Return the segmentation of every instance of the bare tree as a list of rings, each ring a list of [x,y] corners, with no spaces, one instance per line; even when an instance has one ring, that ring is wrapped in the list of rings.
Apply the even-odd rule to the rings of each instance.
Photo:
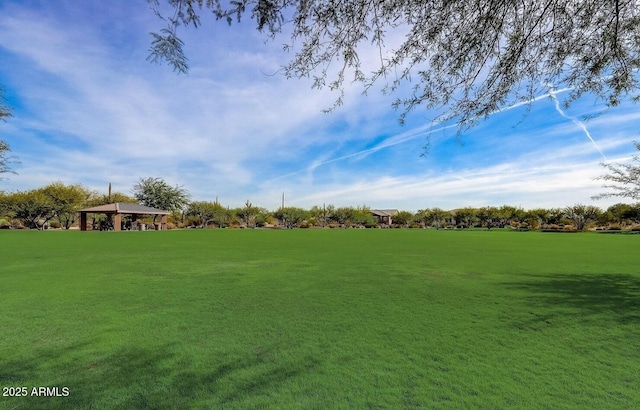
[[[0,142],[0,174],[5,173],[16,173],[10,169],[9,164],[13,162],[18,162],[12,157],[8,156],[8,154],[11,150],[9,144],[1,139]],[[7,118],[12,116],[11,110],[9,106],[5,105],[4,102],[6,99],[3,94],[4,90],[0,85],[0,120],[4,121]]]
[[[12,116],[11,109],[10,107],[5,104],[6,100],[6,98],[4,95],[5,90],[3,89],[1,85],[0,86],[0,120],[4,120],[7,118]]]
[[[630,198],[634,200],[640,200],[640,155],[637,154],[632,157],[632,162],[628,164],[623,164],[619,163],[615,164],[600,164],[611,173],[598,177],[599,180],[608,181],[602,187],[613,190],[593,197],[593,199],[599,199],[613,197],[613,196]],[[640,142],[634,142],[635,149],[640,151]]]
[[[439,120],[456,120],[463,129],[507,105],[521,102],[529,103],[542,92],[563,87],[571,90],[566,105],[586,93],[594,94],[613,107],[626,97],[638,100],[640,56],[640,1],[556,0],[340,0],[167,0],[170,17],[163,17],[161,0],[148,0],[156,14],[168,24],[153,36],[149,60],[167,62],[178,72],[186,72],[189,66],[177,30],[180,25],[199,27],[201,9],[209,9],[216,18],[232,23],[249,14],[256,22],[257,28],[271,38],[285,30],[291,35],[284,48],[293,54],[281,71],[288,77],[313,77],[315,88],[328,87],[339,92],[336,104],[341,104],[345,84],[360,83],[366,89],[381,81],[388,92],[396,91],[405,83],[412,83],[410,94],[398,98],[392,105],[402,110],[401,120],[414,108],[442,109]],[[361,57],[370,55],[372,46],[379,62],[374,68],[366,67]],[[385,43],[399,36],[404,40],[398,45],[391,47]]]
[[[15,173],[10,166],[11,163],[18,162],[14,158],[8,155],[10,151],[10,146],[4,141],[0,140],[0,174],[7,173]]]

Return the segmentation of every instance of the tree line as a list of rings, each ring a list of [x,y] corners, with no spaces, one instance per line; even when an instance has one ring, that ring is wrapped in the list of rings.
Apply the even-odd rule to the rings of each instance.
[[[185,225],[203,228],[211,226],[222,227],[240,226],[245,227],[256,227],[272,225],[288,228],[343,228],[356,227],[375,228],[380,227],[454,229],[479,228],[490,229],[510,228],[526,230],[533,229],[556,230],[584,230],[590,227],[600,227],[604,229],[619,230],[626,228],[640,230],[640,203],[633,205],[620,203],[609,207],[605,210],[595,206],[578,204],[563,208],[539,208],[528,210],[522,208],[505,205],[498,207],[490,206],[478,208],[468,207],[451,210],[445,210],[438,208],[428,208],[413,212],[401,210],[392,215],[392,224],[380,224],[367,206],[349,207],[336,207],[332,205],[313,206],[309,209],[294,207],[286,207],[273,211],[254,206],[248,200],[244,207],[229,209],[216,202],[199,201],[188,204],[184,216]]]
[[[263,227],[306,228],[390,227],[405,228],[463,229],[472,228],[498,229],[510,227],[515,229],[582,230],[594,227],[616,230],[623,229],[640,229],[640,204],[617,204],[604,209],[595,206],[578,204],[562,208],[539,208],[526,210],[522,208],[506,205],[501,206],[467,207],[450,210],[427,208],[412,212],[401,210],[392,214],[392,224],[379,223],[369,207],[363,206],[337,207],[333,205],[315,205],[308,209],[297,207],[281,207],[275,211],[258,206],[248,200],[241,206],[232,208],[217,201],[192,201],[188,192],[182,187],[169,185],[160,178],[142,178],[134,186],[130,195],[117,192],[104,194],[89,189],[80,184],[67,184],[55,182],[36,189],[8,193],[0,191],[0,228],[17,228],[44,229],[48,227],[68,229],[78,224],[79,210],[114,202],[139,204],[170,211],[169,228],[228,228],[232,227],[249,228]],[[92,226],[107,217],[99,214],[93,214]]]

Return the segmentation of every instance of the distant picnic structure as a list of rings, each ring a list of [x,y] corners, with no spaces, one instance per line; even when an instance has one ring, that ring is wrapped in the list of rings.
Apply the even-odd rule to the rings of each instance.
[[[122,215],[131,215],[132,219],[132,223],[135,223],[138,217],[142,215],[162,216],[160,222],[155,224],[155,229],[162,230],[166,230],[167,217],[171,212],[137,204],[125,203],[113,203],[79,210],[80,216],[80,231],[87,231],[87,214],[104,214],[108,217],[113,217],[113,231],[121,231],[122,219]]]
[[[378,225],[392,225],[392,217],[399,212],[397,209],[370,209],[371,214],[377,221]]]

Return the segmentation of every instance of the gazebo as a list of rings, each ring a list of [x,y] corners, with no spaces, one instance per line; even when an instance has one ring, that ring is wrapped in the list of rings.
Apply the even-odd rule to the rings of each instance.
[[[139,215],[161,215],[161,221],[157,229],[163,230],[166,229],[167,217],[171,212],[137,204],[125,203],[112,203],[84,209],[79,211],[80,215],[80,228],[83,232],[87,230],[87,214],[92,213],[100,213],[108,215],[113,215],[114,219],[114,231],[121,231],[122,215],[124,214],[131,215],[134,223]]]

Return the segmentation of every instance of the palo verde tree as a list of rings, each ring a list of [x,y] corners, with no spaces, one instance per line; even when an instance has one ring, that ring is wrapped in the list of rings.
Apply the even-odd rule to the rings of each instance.
[[[565,217],[571,221],[572,221],[578,231],[584,230],[587,225],[591,222],[597,220],[601,213],[600,209],[594,206],[588,205],[578,204],[564,208]]]
[[[602,187],[613,190],[593,197],[593,199],[598,199],[616,196],[629,198],[635,200],[640,200],[640,155],[637,154],[633,156],[631,163],[625,164],[601,164],[610,172],[597,178],[606,182]],[[634,142],[636,150],[640,151],[640,142]]]
[[[201,228],[206,228],[209,224],[213,223],[221,227],[225,222],[226,214],[227,210],[221,204],[216,201],[215,202],[203,201],[196,201],[189,203],[185,215],[195,218]]]
[[[398,211],[392,218],[392,222],[397,225],[405,227],[409,226],[414,220],[416,216],[412,213],[408,211]]]
[[[14,214],[16,218],[21,220],[26,227],[42,230],[47,226],[48,222],[55,217],[54,206],[50,196],[46,195],[43,188],[26,191],[16,192],[9,195],[7,199],[9,203],[10,209]]]
[[[478,219],[477,214],[477,210],[473,208],[469,207],[464,207],[466,208],[461,208],[456,210],[454,215],[458,225],[462,227],[471,228],[474,224],[477,219]]]
[[[159,209],[171,211],[182,211],[188,203],[190,196],[188,192],[183,188],[178,186],[172,187],[160,178],[148,177],[150,178],[142,178],[134,186],[132,192],[136,200],[143,205]]]
[[[68,229],[77,220],[78,212],[84,205],[85,206],[92,193],[85,187],[80,184],[66,185],[61,182],[55,182],[41,188],[42,193],[48,198],[54,216],[60,223],[64,229]]]
[[[296,207],[282,207],[273,213],[273,216],[281,221],[281,222],[286,228],[291,229],[297,226],[306,219],[310,217],[310,212],[302,208]]]
[[[426,226],[432,226],[438,229],[444,226],[449,218],[452,218],[450,213],[439,208],[432,208],[428,209],[419,210],[416,215],[416,218],[422,222]]]
[[[115,192],[108,194],[103,194],[95,191],[91,192],[90,196],[87,200],[86,205],[88,207],[92,207],[116,202],[117,203],[131,203],[133,204],[138,203],[138,200],[128,195],[119,192]]]
[[[314,77],[314,87],[327,87],[340,93],[335,104],[341,104],[345,84],[360,83],[365,90],[382,81],[384,92],[391,92],[411,86],[409,93],[398,98],[393,105],[402,109],[401,119],[415,107],[442,108],[440,120],[455,120],[464,128],[508,105],[520,102],[530,103],[536,95],[560,88],[571,89],[566,105],[586,93],[595,95],[614,107],[626,96],[638,100],[640,57],[640,0],[621,1],[575,0],[419,0],[319,0],[315,1],[275,0],[148,0],[154,12],[168,24],[153,36],[149,60],[167,62],[178,72],[187,72],[188,65],[177,30],[179,26],[199,26],[201,9],[209,9],[217,19],[231,23],[249,15],[256,23],[257,29],[272,39],[284,30],[290,36],[284,48],[291,53],[291,59],[281,69],[286,77]],[[370,67],[372,54],[378,60]]]
[[[494,225],[496,220],[499,219],[499,212],[497,208],[489,206],[480,208],[476,212],[476,218],[480,221],[481,225],[486,226],[489,231]]]
[[[606,213],[610,220],[610,222],[614,222],[618,224],[622,225],[626,223],[636,223],[640,222],[640,203],[636,203],[635,205],[626,204],[622,203],[618,203],[611,206],[607,208]]]

